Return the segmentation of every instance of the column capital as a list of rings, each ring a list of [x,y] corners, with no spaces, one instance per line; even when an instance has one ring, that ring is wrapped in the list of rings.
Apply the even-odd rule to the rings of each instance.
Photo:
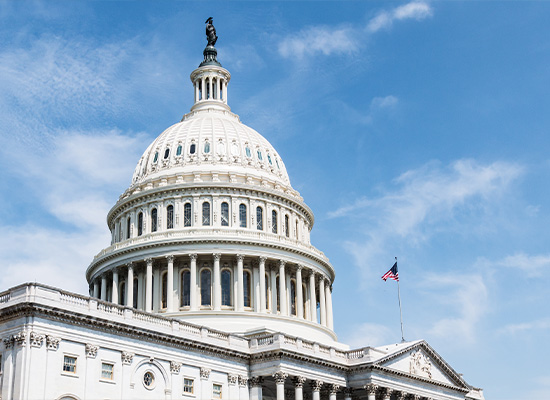
[[[244,376],[243,375],[239,375],[238,378],[238,383],[240,387],[246,387],[248,383],[248,379]]]
[[[319,380],[315,380],[311,382],[311,387],[313,391],[320,391],[322,387],[324,384],[324,382]]]
[[[336,384],[330,384],[329,387],[329,392],[332,394],[336,394],[340,389],[340,385]]]
[[[205,380],[209,379],[210,374],[211,370],[211,369],[201,367],[200,370],[200,378]]]
[[[384,387],[380,389],[381,393],[385,398],[389,399],[391,395],[394,390],[390,388],[386,387]]]
[[[420,400],[421,398],[421,396],[417,394],[411,394],[409,398],[412,400]]]
[[[146,262],[148,266],[151,265],[152,267],[153,263],[153,258],[146,258],[144,261]]]
[[[128,268],[132,268],[132,270],[135,265],[135,263],[133,262],[128,262],[127,264],[126,262],[126,267]]]
[[[265,264],[265,262],[267,259],[268,258],[264,256],[260,256],[258,259],[260,264],[263,263]]]
[[[221,253],[214,253],[213,256],[214,261],[219,261],[221,258]]]
[[[343,394],[344,392],[344,397],[347,398],[353,397],[352,396],[354,389],[350,387],[346,387],[342,389]]]
[[[407,393],[402,391],[397,391],[395,392],[396,396],[396,400],[405,400],[406,396],[407,398]]]
[[[304,384],[306,381],[306,377],[300,376],[294,376],[296,377],[292,378],[292,382],[293,382],[296,388],[302,388]]]
[[[303,270],[305,266],[302,264],[297,264],[296,266],[296,270],[298,271],[302,271]]]
[[[237,262],[242,262],[244,259],[244,255],[240,254],[237,254],[235,257]]]
[[[191,253],[193,254],[189,254],[190,260],[192,261],[196,261],[197,259],[197,254],[195,253]]]
[[[376,393],[378,389],[378,385],[376,385],[371,383],[369,384],[364,385],[364,389],[366,390],[368,394],[376,394]]]
[[[279,261],[279,267],[284,267],[286,265],[286,261],[281,259]]]
[[[273,373],[272,376],[275,380],[277,384],[284,384],[285,381],[288,376],[288,374],[281,371],[280,371]]]
[[[166,258],[169,263],[173,263],[175,258],[175,256],[173,255],[167,255]]]
[[[261,387],[264,380],[264,378],[260,376],[255,376],[257,377],[251,377],[249,380],[249,386],[254,387]]]
[[[231,385],[236,385],[238,380],[238,376],[233,374],[228,374],[228,384]]]

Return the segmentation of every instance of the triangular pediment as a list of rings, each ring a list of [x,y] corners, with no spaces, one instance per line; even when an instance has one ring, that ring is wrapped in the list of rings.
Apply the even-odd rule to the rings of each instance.
[[[375,362],[377,366],[429,381],[435,381],[447,385],[463,388],[467,388],[466,384],[459,374],[457,374],[425,341],[420,341],[406,347],[402,347],[393,353],[389,354]]]

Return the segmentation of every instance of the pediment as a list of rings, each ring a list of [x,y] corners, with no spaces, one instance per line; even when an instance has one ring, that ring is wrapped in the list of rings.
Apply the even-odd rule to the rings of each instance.
[[[468,388],[463,379],[425,342],[422,341],[400,350],[392,354],[386,356],[374,363],[380,367],[402,373],[411,376],[452,386],[457,386],[461,388]]]

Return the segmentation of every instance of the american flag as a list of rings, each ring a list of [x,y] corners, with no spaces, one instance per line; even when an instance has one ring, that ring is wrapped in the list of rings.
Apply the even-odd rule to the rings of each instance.
[[[395,281],[399,281],[398,273],[397,262],[395,262],[391,269],[386,272],[382,277],[382,278],[385,282],[388,278],[395,280]]]

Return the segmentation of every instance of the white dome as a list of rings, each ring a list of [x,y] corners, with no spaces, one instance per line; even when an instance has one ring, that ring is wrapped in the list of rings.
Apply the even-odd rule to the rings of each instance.
[[[271,144],[255,130],[241,123],[238,116],[229,111],[209,108],[193,111],[183,117],[182,121],[168,128],[152,142],[139,160],[132,179],[132,186],[139,185],[151,180],[156,180],[177,175],[197,174],[244,175],[285,187],[290,187],[290,181],[283,161]]]

